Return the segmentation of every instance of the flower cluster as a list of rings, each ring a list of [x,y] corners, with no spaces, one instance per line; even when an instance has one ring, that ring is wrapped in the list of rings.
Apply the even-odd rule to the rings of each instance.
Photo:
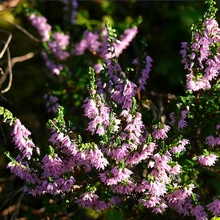
[[[107,41],[108,34],[106,29],[104,28],[101,32],[101,33],[96,32],[98,31],[92,32],[90,32],[86,30],[84,33],[83,38],[80,42],[76,44],[74,50],[71,52],[76,55],[81,55],[87,50],[91,52],[93,54],[102,58],[107,59],[112,57],[112,54],[108,52],[106,50],[109,45]],[[135,27],[125,30],[124,34],[121,36],[120,41],[115,42],[113,46],[114,48],[114,56],[119,57],[123,50],[127,48],[130,43],[136,35],[138,31],[138,29],[135,25]]]
[[[85,208],[91,208],[95,210],[103,210],[114,206],[123,207],[122,203],[128,201],[131,196],[135,198],[139,211],[148,210],[155,214],[165,213],[167,209],[175,210],[179,215],[192,217],[197,220],[204,220],[211,216],[220,216],[220,200],[216,194],[209,202],[210,197],[203,188],[201,178],[202,172],[212,173],[217,171],[216,165],[219,157],[220,134],[219,113],[219,88],[218,83],[220,46],[219,42],[220,30],[215,19],[208,14],[198,29],[193,29],[193,39],[191,43],[182,43],[182,62],[188,73],[186,81],[187,96],[175,100],[175,110],[169,114],[171,121],[167,119],[156,118],[146,122],[145,117],[149,112],[143,110],[137,97],[138,92],[145,90],[146,82],[152,67],[152,58],[144,52],[142,59],[135,59],[132,63],[141,67],[140,76],[136,83],[132,81],[128,71],[124,71],[117,58],[137,34],[137,27],[125,30],[120,40],[116,39],[115,31],[108,26],[99,33],[86,30],[83,34],[82,40],[78,43],[72,44],[70,36],[61,32],[51,32],[51,28],[42,17],[30,15],[31,22],[38,30],[45,48],[42,52],[46,65],[54,74],[59,75],[64,69],[64,64],[74,55],[79,56],[84,54],[86,50],[102,59],[102,63],[94,69],[90,68],[88,73],[90,80],[88,89],[88,97],[84,99],[82,106],[85,118],[85,131],[82,135],[73,134],[71,122],[65,123],[64,108],[58,105],[56,97],[49,94],[44,97],[49,99],[47,106],[50,111],[57,112],[57,117],[47,123],[51,132],[48,145],[43,154],[30,138],[30,133],[22,124],[0,108],[0,112],[5,122],[11,119],[13,128],[12,135],[12,142],[19,151],[19,155],[15,159],[7,154],[11,161],[8,165],[10,171],[26,182],[25,192],[34,196],[47,194],[65,196],[71,193],[73,202],[78,204]],[[78,7],[76,1],[71,1],[74,10]],[[75,12],[73,11],[71,23],[75,24]],[[64,1],[66,7],[70,2]],[[212,90],[208,94],[206,90]]]
[[[69,56],[69,52],[67,52],[70,38],[70,36],[65,34],[61,32],[52,32],[52,28],[50,24],[47,23],[47,19],[43,16],[42,15],[38,16],[34,13],[33,13],[28,14],[29,21],[30,19],[32,25],[37,29],[41,37],[41,40],[46,43],[44,45],[45,49],[43,49],[41,53],[47,67],[51,72],[52,74],[59,75],[61,71],[62,71],[64,67],[63,66],[60,62],[66,60]]]
[[[56,32],[54,33],[53,34],[53,41],[48,42],[48,46],[50,50],[58,60],[65,60],[69,55],[70,54],[65,51],[67,47],[69,44],[69,35],[66,35],[62,33]]]
[[[75,46],[74,50],[72,52],[73,54],[78,55],[82,55],[86,50],[90,51],[90,52],[95,54],[96,53],[101,53],[100,49],[101,45],[101,43],[99,41],[99,36],[97,32],[95,32],[93,33],[86,30],[83,35],[83,39],[78,43]]]
[[[186,42],[182,42],[182,49],[180,52],[182,56],[182,63],[184,64],[184,68],[188,71],[186,82],[186,88],[191,91],[206,90],[211,89],[212,84],[217,78],[219,74],[220,66],[219,53],[220,31],[218,23],[215,19],[211,18],[206,18],[205,16],[205,20],[202,25],[198,32],[196,28],[193,32],[193,39],[190,45]]]
[[[213,166],[216,161],[218,157],[214,154],[211,154],[207,155],[202,155],[198,156],[198,162],[203,165],[208,166]]]
[[[21,158],[23,159],[24,158],[28,160],[30,160],[32,156],[33,152],[33,148],[34,149],[38,152],[39,149],[35,147],[35,145],[31,139],[29,137],[31,133],[30,132],[30,131],[25,128],[24,125],[22,125],[19,119],[17,119],[14,124],[14,126],[13,130],[11,134],[13,137],[12,141],[14,142],[16,149],[17,147],[22,154]]]
[[[38,31],[38,32],[40,35],[43,42],[48,41],[50,38],[50,34],[52,27],[47,23],[47,19],[46,18],[42,16],[38,16],[34,14],[31,14],[29,17],[29,19],[31,23]]]

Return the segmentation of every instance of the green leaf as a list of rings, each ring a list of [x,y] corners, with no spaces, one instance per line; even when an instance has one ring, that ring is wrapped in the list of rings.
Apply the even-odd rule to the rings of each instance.
[[[112,208],[108,210],[106,214],[106,220],[123,220],[123,212],[114,208]]]
[[[220,217],[216,217],[218,216],[211,218],[211,220],[220,220]]]
[[[0,107],[0,115],[3,115],[4,113],[4,108],[2,107]]]
[[[53,158],[54,157],[55,151],[53,147],[49,145],[49,156],[50,154]]]

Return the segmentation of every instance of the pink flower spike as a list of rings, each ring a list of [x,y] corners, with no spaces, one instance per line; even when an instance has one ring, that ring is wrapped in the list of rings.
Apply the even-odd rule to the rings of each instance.
[[[38,33],[39,33],[41,37],[43,42],[48,41],[50,38],[50,32],[52,28],[51,25],[50,26],[47,22],[47,19],[45,17],[41,16],[36,16],[35,14],[31,14],[29,17],[29,19],[31,23],[38,31]]]
[[[14,124],[14,126],[13,130],[11,134],[12,137],[13,135],[13,141],[15,145],[15,147],[19,149],[22,152],[23,156],[24,157],[25,157],[29,160],[30,160],[32,155],[33,149],[35,146],[31,139],[29,139],[29,135],[32,133],[30,131],[26,129],[24,125],[22,125],[19,119],[17,119]]]
[[[115,44],[114,47],[115,45],[115,53],[116,57],[120,57],[119,56],[125,48],[129,46],[130,42],[134,39],[138,31],[138,29],[135,25],[135,27],[133,27],[129,29],[125,30],[124,34],[121,37],[120,42]]]

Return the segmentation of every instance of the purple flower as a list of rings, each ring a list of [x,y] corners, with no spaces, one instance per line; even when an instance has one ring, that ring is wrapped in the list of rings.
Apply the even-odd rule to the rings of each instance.
[[[214,147],[216,143],[215,138],[213,135],[210,135],[206,137],[206,142],[209,146],[213,148]]]
[[[219,216],[220,214],[220,200],[216,198],[214,198],[212,203],[211,203],[207,205],[206,206],[209,211],[213,213],[211,214],[214,216]]]
[[[69,45],[69,36],[64,34],[64,33],[55,32],[53,35],[54,40],[52,41],[48,41],[48,43],[47,43],[50,50],[58,60],[65,60],[68,56],[69,58],[69,53],[65,51],[67,46]]]
[[[218,27],[218,22],[216,20],[212,19],[209,19],[205,21],[204,26],[205,24],[207,34],[211,35],[212,33],[213,35],[219,33],[220,31]]]
[[[180,53],[182,56],[182,63],[185,64],[185,69],[187,69],[187,65],[188,67],[187,62],[186,56],[187,57],[188,43],[187,42],[183,42],[182,41],[181,46],[182,50],[181,48]]]
[[[57,44],[58,43],[54,41],[52,42],[48,42],[48,46],[50,50],[58,60],[65,60],[68,56],[69,58],[69,53],[61,49]]]
[[[142,148],[141,157],[142,160],[144,160],[148,158],[148,157],[152,155],[157,146],[155,143],[152,142],[147,145],[145,143]]]
[[[170,171],[170,175],[171,174],[177,175],[181,173],[181,166],[178,164],[174,166],[170,169],[169,173]]]
[[[189,108],[185,109],[187,110],[182,110],[181,113],[181,118],[178,122],[178,129],[182,129],[186,127],[187,127],[187,123],[186,120],[185,120],[189,111]]]
[[[78,200],[75,202],[80,205],[84,208],[92,208],[94,204],[98,199],[99,197],[91,191],[90,192],[86,192],[82,194]]]
[[[112,158],[113,158],[118,161],[121,161],[126,158],[129,152],[126,145],[125,144],[121,144],[123,145],[118,148],[114,149],[112,149],[111,154]]]
[[[209,81],[205,78],[199,78],[198,76],[197,80],[192,74],[187,74],[186,77],[186,85],[187,89],[191,90],[192,91],[197,91],[202,89],[203,90],[207,90],[211,88],[211,85]]]
[[[144,69],[141,70],[141,76],[138,80],[139,86],[137,87],[141,90],[145,90],[145,86],[147,82],[148,77],[149,79],[149,74],[151,70],[153,60],[150,56],[146,56],[145,65]]]
[[[167,192],[166,186],[164,182],[161,180],[151,180],[153,181],[142,180],[142,182],[136,189],[137,192],[146,192],[150,194],[150,195],[154,197],[155,195],[155,197],[164,196]]]
[[[53,33],[53,35],[54,39],[57,44],[57,46],[63,50],[65,50],[68,45],[69,45],[69,41],[70,37],[69,35],[65,35],[65,34],[60,32],[57,32]]]
[[[201,165],[208,166],[213,166],[215,163],[218,157],[214,154],[211,154],[207,155],[202,155],[198,156],[198,161]]]
[[[170,128],[169,126],[164,124],[165,125],[161,125],[163,126],[161,127],[156,124],[152,126],[154,130],[152,134],[153,138],[158,139],[163,139],[167,138],[167,133],[170,129]]]
[[[181,129],[185,128],[186,126],[187,128],[187,123],[184,119],[180,119],[182,120],[179,120],[178,124],[178,128]]]
[[[52,177],[56,179],[60,177],[63,173],[64,175],[65,170],[63,166],[62,160],[57,156],[59,155],[54,155],[53,157],[50,155],[45,155],[43,159],[42,160],[43,165],[42,167],[44,171],[43,170],[42,178],[45,178]]]
[[[144,125],[142,121],[142,116],[138,111],[135,116],[135,118],[130,120],[130,116],[132,115],[129,114],[126,120],[128,123],[124,130],[125,131],[129,133],[129,134],[133,133],[135,136],[135,137],[139,138],[143,132],[144,128]],[[138,140],[134,142],[139,143],[139,140]],[[132,139],[133,138],[129,139],[132,140]],[[136,138],[134,139],[136,140]]]
[[[100,63],[96,64],[93,66],[94,71],[97,73],[97,74],[101,72],[102,69],[103,71],[103,65]]]
[[[31,169],[20,163],[13,161],[11,162],[7,165],[7,168],[9,168],[11,172],[23,180],[28,183],[35,184],[39,184],[40,182],[40,181],[36,173],[32,172]]]
[[[189,212],[193,215],[191,216],[195,216],[196,218],[196,220],[208,220],[207,216],[208,218],[208,216],[206,212],[204,211],[204,207],[200,205],[198,205],[196,206],[190,209],[192,210]]]
[[[86,160],[87,159],[91,165],[92,166],[99,170],[101,169],[104,170],[105,168],[109,163],[105,157],[104,156],[101,150],[95,145],[93,149],[91,151],[91,149],[86,151],[87,156]]]
[[[177,203],[182,202],[191,196],[193,192],[191,191],[196,187],[192,184],[191,184],[187,187],[182,188],[184,189],[178,189],[176,190],[172,193],[168,194],[165,196],[169,203]]]
[[[216,145],[220,145],[220,137],[216,137],[215,139],[215,143]]]
[[[105,106],[102,102],[102,101],[101,97],[97,94],[96,95],[96,100],[94,99],[90,99],[86,98],[82,107],[86,110],[84,111],[86,116],[91,119],[89,123],[88,124],[87,130],[88,130],[93,134],[95,133],[101,136],[105,134],[108,127],[110,123],[110,111],[109,107]]]
[[[92,119],[98,115],[99,113],[99,111],[94,100],[95,99],[88,99],[88,98],[84,100],[84,105],[82,106],[85,110],[85,116],[86,116],[90,119]]]
[[[173,147],[170,151],[172,153],[176,154],[186,150],[185,145],[187,145],[189,142],[189,140],[185,139],[181,139],[183,140],[179,141],[178,145]]]
[[[115,167],[115,168],[112,169],[111,172],[107,172],[107,171],[103,173],[100,173],[99,175],[100,179],[104,184],[109,185],[115,185],[122,181],[127,180],[131,177],[130,176],[133,172],[130,170],[126,168],[123,169],[119,168],[119,169]]]
[[[161,202],[158,206],[153,208],[152,212],[157,214],[160,213],[160,214],[164,212],[168,206],[163,202]]]
[[[123,35],[121,36],[120,41],[119,43],[115,43],[114,45],[115,49],[115,53],[116,57],[120,57],[119,56],[122,52],[124,49],[128,47],[130,43],[136,35],[138,31],[138,29],[135,25],[135,27],[125,30]]]
[[[29,137],[30,133],[31,135],[30,131],[25,128],[24,125],[22,125],[19,119],[17,119],[14,124],[14,126],[13,130],[11,134],[12,137],[13,135],[13,140],[11,140],[15,143],[15,147],[19,149],[24,157],[30,160],[33,152],[33,150],[35,147],[34,143],[32,141]]]
[[[104,210],[110,207],[108,205],[105,201],[97,200],[94,202],[93,209],[97,211],[100,210]]]
[[[101,45],[101,43],[99,41],[99,36],[97,32],[93,33],[91,32],[85,31],[83,37],[83,38],[79,43],[75,45],[75,49],[73,50],[73,54],[77,55],[81,55],[82,54],[87,50],[88,50],[93,53],[94,53],[98,52]]]
[[[131,155],[129,155],[126,159],[126,164],[129,165],[137,165],[142,159],[142,157],[140,153],[136,151]]]
[[[63,179],[64,178],[60,178],[56,180],[56,182],[61,190],[62,193],[69,192],[72,188],[75,182],[74,176],[73,178],[71,175],[71,177]]]
[[[220,61],[217,55],[216,57],[215,55],[214,59],[208,59],[206,62],[207,67],[206,67],[205,71],[205,75],[204,76],[207,80],[211,81],[212,80],[217,78],[215,77],[217,77],[219,73],[219,69]]]
[[[173,112],[169,114],[169,116],[171,120],[171,122],[170,122],[172,125],[175,124],[175,119],[174,112]]]
[[[132,193],[136,187],[136,186],[133,181],[129,180],[125,180],[127,181],[122,181],[124,182],[117,184],[119,185],[114,185],[112,189],[113,191],[119,194],[128,194],[126,195],[132,194]]]
[[[170,171],[171,167],[169,164],[168,164],[171,159],[171,157],[165,155],[161,155],[158,153],[156,153],[153,157],[155,162],[154,167],[158,169],[159,171],[162,170],[166,170],[168,172]]]
[[[207,90],[211,88],[211,81],[217,77],[219,70],[219,65],[220,63],[218,55],[213,52],[213,47],[218,47],[220,37],[220,33],[219,29],[218,24],[214,19],[208,19],[203,22],[204,32],[200,33],[196,31],[194,33],[194,39],[190,47],[184,42],[182,45],[182,49],[180,52],[182,55],[182,63],[185,64],[184,68],[188,70],[189,74],[187,75],[186,82],[186,89],[193,91],[203,90]]]
[[[63,66],[60,64],[56,64],[48,58],[47,54],[46,53],[43,49],[41,53],[45,61],[45,64],[52,73],[56,75],[59,75],[61,70],[63,70]]]
[[[40,190],[42,194],[43,194],[47,193],[52,195],[56,195],[61,193],[61,189],[60,191],[58,184],[54,181],[54,182],[47,181],[49,180],[44,180],[41,185],[39,190]]]
[[[47,99],[48,100],[46,104],[48,114],[49,113],[51,112],[56,113],[57,111],[57,110],[59,107],[60,106],[58,102],[59,101],[57,97],[53,95],[49,94],[45,94],[47,95],[44,95],[44,99]]]
[[[153,196],[147,199],[142,199],[142,198],[137,201],[142,204],[147,208],[153,208],[158,206],[158,204],[159,206],[161,202],[161,198],[159,197],[155,197]]]
[[[108,37],[106,28],[105,27],[99,35],[97,32],[92,33],[92,32],[85,31],[84,34],[83,38],[79,43],[75,45],[75,48],[72,53],[76,55],[80,55],[84,53],[88,49],[92,54],[97,55],[100,57],[104,58],[105,60],[111,58],[114,56],[119,57],[119,56],[122,52],[129,44],[135,36],[136,35],[138,30],[137,27],[133,27],[133,28],[125,30],[124,34],[121,36],[121,40],[116,43],[114,43],[111,54],[109,52],[110,48],[108,47],[109,45],[107,41],[107,37]],[[113,50],[115,52],[112,54]]]
[[[135,85],[132,81],[131,83],[127,78],[125,84],[124,82],[124,87],[122,92],[123,96],[122,101],[123,99],[123,104],[122,108],[125,109],[130,109],[132,105],[132,99],[136,93],[136,83]]]
[[[45,17],[41,16],[37,16],[33,14],[32,13],[29,17],[29,21],[30,20],[32,25],[36,28],[37,28],[37,29],[39,33],[42,38],[42,41],[48,41],[50,39],[50,35],[51,27],[47,22],[47,19]]]
[[[59,133],[54,130],[51,131],[52,134],[49,139],[50,142],[54,144],[58,143],[63,141],[64,138],[64,134],[61,132],[59,132]]]

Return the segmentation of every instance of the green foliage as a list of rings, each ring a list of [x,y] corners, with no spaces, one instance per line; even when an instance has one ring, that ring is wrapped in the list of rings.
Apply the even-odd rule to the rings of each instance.
[[[123,212],[114,208],[112,208],[108,210],[106,214],[106,220],[123,220]]]
[[[12,113],[8,110],[3,107],[0,106],[0,116],[1,114],[3,118],[2,121],[4,122],[8,122],[10,126],[13,124],[16,119],[17,118],[14,118]]]
[[[213,0],[206,0],[205,3],[208,4],[207,14],[206,12],[205,17],[212,19],[215,19],[217,11],[218,11],[218,8],[216,8],[216,2]]]

